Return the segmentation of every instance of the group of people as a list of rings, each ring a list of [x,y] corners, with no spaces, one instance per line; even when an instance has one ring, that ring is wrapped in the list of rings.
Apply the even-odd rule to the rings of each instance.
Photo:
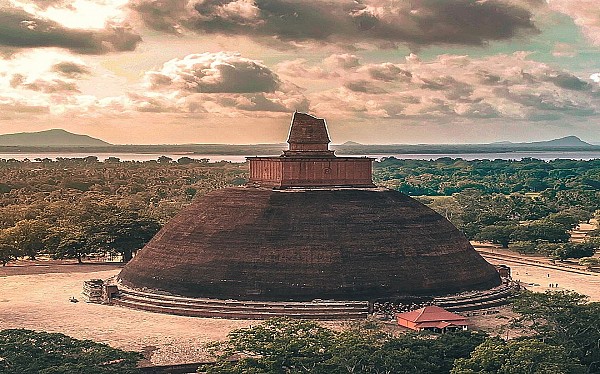
[[[373,306],[373,313],[374,315],[384,319],[391,319],[395,318],[395,313],[401,313],[406,312],[424,307],[428,305],[432,305],[430,301],[414,302],[397,302],[385,301],[383,302],[375,302]]]

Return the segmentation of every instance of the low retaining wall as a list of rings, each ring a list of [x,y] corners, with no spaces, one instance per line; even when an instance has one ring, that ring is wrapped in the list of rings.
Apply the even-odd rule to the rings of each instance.
[[[365,319],[369,313],[369,305],[367,301],[333,301],[291,302],[261,302],[196,298],[191,298],[160,294],[132,289],[119,285],[119,296],[111,300],[113,304],[129,308],[169,314],[188,316],[235,319],[265,319],[284,316],[296,318],[328,320],[339,319]]]

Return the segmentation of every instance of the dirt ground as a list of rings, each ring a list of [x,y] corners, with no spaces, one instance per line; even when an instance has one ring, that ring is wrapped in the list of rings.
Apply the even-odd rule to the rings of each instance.
[[[203,347],[207,342],[224,339],[230,330],[245,327],[261,322],[252,321],[199,318],[167,315],[128,309],[120,307],[85,303],[81,296],[83,280],[98,278],[105,279],[117,274],[121,266],[113,264],[66,264],[40,261],[35,263],[20,263],[15,266],[0,267],[0,329],[23,328],[41,331],[60,332],[76,338],[98,341],[120,348],[145,352],[151,363],[157,365],[202,361],[209,358]],[[520,280],[530,290],[538,292],[569,289],[588,295],[592,301],[600,301],[600,274],[585,272],[574,272],[570,269],[539,262],[539,258],[520,257],[517,261],[513,258],[498,258],[498,254],[519,255],[514,253],[494,249],[493,255],[485,257],[492,263],[505,264],[511,267],[514,280]],[[470,317],[474,328],[497,334],[504,334],[512,316],[510,308],[500,308],[498,314]],[[324,324],[331,328],[340,328],[341,322]],[[80,301],[74,304],[68,300],[72,295]],[[488,247],[482,249],[488,253],[493,250]],[[559,286],[550,288],[550,282]],[[512,336],[518,332],[508,332]]]
[[[0,329],[21,328],[43,331],[63,333],[76,338],[89,339],[123,349],[148,352],[152,363],[157,365],[200,361],[208,357],[203,349],[205,342],[224,339],[229,331],[236,328],[246,327],[257,321],[249,321],[199,318],[166,315],[117,307],[83,302],[81,295],[83,281],[94,278],[106,279],[118,273],[121,267],[110,265],[68,265],[54,266],[45,266],[0,268]],[[68,300],[72,295],[81,301],[73,303]]]
[[[510,267],[513,280],[519,281],[526,289],[537,292],[568,290],[587,295],[590,301],[600,301],[600,273],[586,271],[583,266],[579,266],[574,263],[553,263],[547,258],[532,256],[523,256],[509,250],[496,248],[476,246],[485,259],[492,264],[503,264]]]

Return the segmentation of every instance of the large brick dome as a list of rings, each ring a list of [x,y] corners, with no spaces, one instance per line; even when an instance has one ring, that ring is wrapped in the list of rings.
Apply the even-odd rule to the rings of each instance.
[[[498,274],[472,247],[466,238],[446,219],[417,201],[396,191],[372,188],[275,189],[260,187],[238,187],[220,189],[207,194],[185,209],[164,227],[120,273],[119,277],[125,286],[163,291],[183,296],[246,300],[310,300],[315,299],[370,300],[419,295],[440,295],[475,289],[488,289],[501,283]]]

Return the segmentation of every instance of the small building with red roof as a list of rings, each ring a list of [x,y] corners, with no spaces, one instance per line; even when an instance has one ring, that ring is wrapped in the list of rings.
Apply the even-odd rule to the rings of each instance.
[[[431,305],[429,306],[408,312],[396,314],[398,325],[409,328],[416,331],[428,330],[438,332],[445,332],[449,330],[468,330],[468,319],[465,317],[448,311],[438,306]]]

